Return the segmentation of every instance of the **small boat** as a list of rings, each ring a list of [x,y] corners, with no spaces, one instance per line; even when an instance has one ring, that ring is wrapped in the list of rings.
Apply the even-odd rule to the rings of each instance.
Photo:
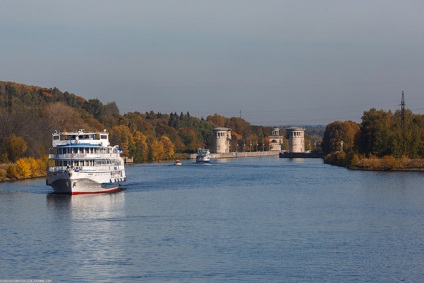
[[[182,164],[180,160],[176,160],[174,163],[174,165],[181,166]]]
[[[76,194],[102,193],[116,191],[122,189],[121,184],[126,181],[124,162],[120,155],[122,151],[117,145],[111,146],[109,142],[109,135],[106,131],[102,132],[87,132],[83,130],[79,130],[74,132],[56,132],[52,134],[52,147],[49,152],[46,184],[52,187],[55,193]]]
[[[210,162],[211,158],[210,152],[209,149],[198,149],[196,158],[196,162],[199,163],[203,163]]]

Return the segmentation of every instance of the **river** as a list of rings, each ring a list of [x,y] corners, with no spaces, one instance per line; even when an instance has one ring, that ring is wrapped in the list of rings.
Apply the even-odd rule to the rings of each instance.
[[[66,196],[52,194],[44,179],[0,184],[0,279],[48,279],[54,282],[305,282],[420,282],[424,277],[424,172],[371,172],[353,171],[324,164],[320,159],[291,160],[274,157],[218,159],[210,164],[196,164],[189,160],[183,160],[183,166],[174,166],[169,163],[128,165],[126,190],[111,194]]]

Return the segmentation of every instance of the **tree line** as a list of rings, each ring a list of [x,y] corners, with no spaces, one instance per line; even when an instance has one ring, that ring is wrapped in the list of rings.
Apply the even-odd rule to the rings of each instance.
[[[373,166],[378,167],[378,163],[383,167],[387,169],[394,167],[404,166],[414,160],[414,166],[417,166],[416,159],[420,159],[424,157],[424,115],[420,114],[415,114],[407,108],[402,114],[401,110],[392,111],[378,110],[373,108],[363,113],[361,124],[350,121],[336,121],[327,125],[322,142],[322,146],[323,152],[327,154],[326,161],[329,163],[353,167],[367,166],[364,162],[372,162]],[[400,163],[399,160],[405,161]]]
[[[62,92],[56,88],[45,88],[10,82],[0,82],[0,163],[7,164],[15,168],[9,169],[0,168],[0,179],[4,179],[4,175],[19,177],[30,177],[38,175],[40,171],[29,158],[34,158],[40,165],[47,160],[46,154],[51,146],[51,135],[55,130],[62,131],[74,131],[80,129],[91,131],[108,129],[112,145],[116,144],[123,148],[125,156],[133,157],[135,162],[157,161],[176,158],[181,159],[194,152],[199,148],[213,148],[213,129],[217,127],[227,127],[232,129],[231,151],[265,150],[269,149],[269,137],[273,127],[256,126],[239,117],[228,118],[218,114],[209,115],[205,118],[192,117],[189,113],[156,113],[152,111],[144,113],[136,112],[131,112],[121,115],[115,102],[102,103],[99,99],[85,99],[72,93]],[[23,159],[27,164],[26,168],[33,168],[26,170],[16,167],[17,161]],[[315,145],[317,137],[313,135],[307,137],[309,145]]]

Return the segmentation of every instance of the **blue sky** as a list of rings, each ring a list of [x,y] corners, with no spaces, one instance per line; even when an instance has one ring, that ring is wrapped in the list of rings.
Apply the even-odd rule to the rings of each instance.
[[[416,113],[424,113],[424,2],[420,0],[360,0],[350,1],[322,0],[318,1],[294,0],[290,1],[278,0],[215,0],[211,1],[193,0],[110,1],[106,0],[65,1],[49,0],[2,0],[0,23],[0,80],[56,88],[74,93],[87,99],[98,98],[104,103],[116,101],[122,114],[130,111],[187,112],[194,116],[203,117],[216,113],[229,117],[242,114],[243,118],[256,125],[286,125],[325,124],[337,120],[350,120],[359,121],[363,112],[373,107],[380,109],[398,109],[403,89],[407,106]]]

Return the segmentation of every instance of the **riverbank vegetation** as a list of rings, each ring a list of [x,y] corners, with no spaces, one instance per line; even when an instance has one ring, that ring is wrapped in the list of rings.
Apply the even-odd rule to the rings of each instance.
[[[424,115],[418,114],[414,114],[409,110],[405,110],[403,113],[399,110],[394,112],[390,111],[378,110],[374,108],[364,112],[361,124],[350,121],[337,121],[327,125],[322,142],[322,150],[327,154],[324,161],[329,164],[348,167],[352,169],[371,170],[420,170],[424,168]]]
[[[226,117],[216,114],[200,118],[191,116],[189,112],[181,113],[130,112],[121,115],[115,102],[102,103],[99,99],[86,99],[68,92],[63,92],[56,88],[46,88],[10,82],[0,82],[0,165],[0,180],[34,177],[45,171],[45,164],[48,151],[51,146],[51,135],[55,130],[62,131],[72,131],[83,129],[90,131],[107,129],[109,131],[111,144],[120,146],[124,152],[124,156],[132,157],[135,162],[152,162],[162,160],[187,158],[188,154],[196,152],[197,148],[213,148],[213,129],[217,127],[227,127],[232,129],[231,151],[261,151],[269,149],[269,141],[268,137],[271,133],[272,127],[252,125],[240,117]],[[314,132],[306,137],[307,149],[313,150],[319,138]]]

